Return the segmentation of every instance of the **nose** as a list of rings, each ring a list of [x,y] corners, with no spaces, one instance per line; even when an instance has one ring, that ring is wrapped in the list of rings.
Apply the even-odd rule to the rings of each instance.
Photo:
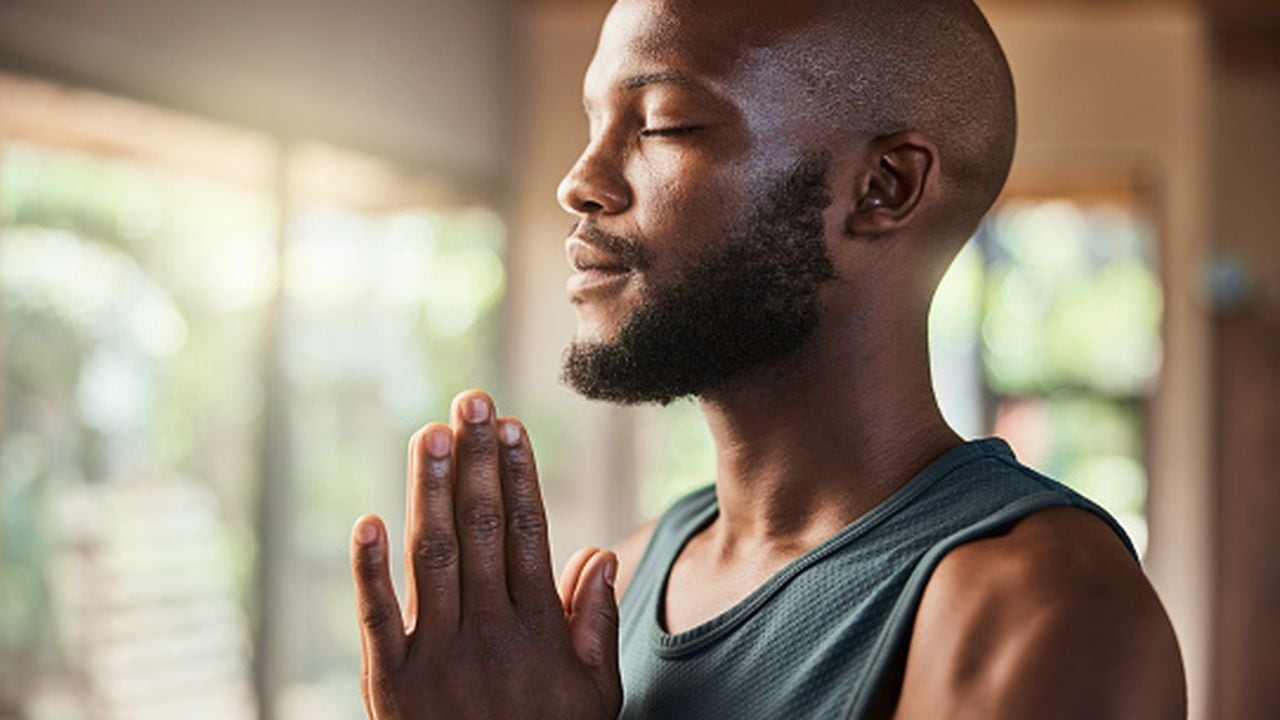
[[[581,216],[597,214],[615,214],[623,212],[631,205],[631,190],[617,165],[608,158],[601,143],[597,141],[589,145],[559,184],[557,191],[557,198],[561,206],[569,213]]]

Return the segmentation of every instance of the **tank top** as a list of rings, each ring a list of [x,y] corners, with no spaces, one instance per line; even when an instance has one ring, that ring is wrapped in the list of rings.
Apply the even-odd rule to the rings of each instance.
[[[717,517],[717,502],[713,484],[679,499],[660,519],[620,605],[620,663],[624,692],[623,718],[864,718],[878,688],[904,649],[925,584],[943,556],[958,545],[1001,532],[1032,512],[1054,506],[1072,506],[1092,512],[1109,524],[1136,560],[1134,548],[1117,522],[1100,507],[1063,485],[1019,464],[1004,440],[989,438],[964,443],[943,454],[887,499],[786,566],[731,609],[696,627],[672,636],[662,625],[666,583],[670,568],[687,541]]]

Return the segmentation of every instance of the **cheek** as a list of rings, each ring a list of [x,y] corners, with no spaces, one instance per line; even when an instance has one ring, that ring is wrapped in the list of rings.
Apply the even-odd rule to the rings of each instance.
[[[653,158],[639,164],[633,174],[633,210],[638,239],[650,250],[654,274],[664,273],[668,267],[685,265],[721,244],[738,219],[748,210],[748,186],[741,167],[710,162],[691,152],[681,157],[669,157],[660,162]]]

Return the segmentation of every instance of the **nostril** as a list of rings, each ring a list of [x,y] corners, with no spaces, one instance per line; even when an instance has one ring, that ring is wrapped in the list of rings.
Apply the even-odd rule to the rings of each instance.
[[[583,214],[613,214],[625,211],[630,202],[629,191],[625,180],[613,165],[605,162],[598,154],[586,154],[578,161],[561,182],[557,192],[557,197],[562,207],[570,213]]]

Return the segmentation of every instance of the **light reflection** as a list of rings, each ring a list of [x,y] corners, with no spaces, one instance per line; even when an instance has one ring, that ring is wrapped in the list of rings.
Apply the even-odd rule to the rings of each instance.
[[[91,427],[108,434],[127,437],[137,433],[144,427],[153,396],[152,379],[146,365],[139,364],[135,358],[107,345],[90,354],[83,363],[76,393],[80,417]]]

